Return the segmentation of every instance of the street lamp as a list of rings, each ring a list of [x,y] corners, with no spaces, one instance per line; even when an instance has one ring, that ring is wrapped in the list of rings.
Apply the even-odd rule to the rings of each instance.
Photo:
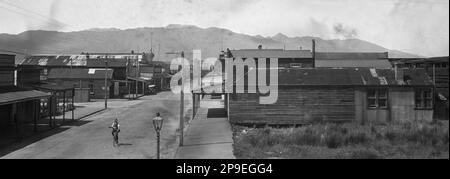
[[[153,125],[155,130],[157,134],[157,159],[160,159],[160,132],[162,128],[163,124],[163,120],[164,121],[162,117],[161,118],[159,113],[157,113],[155,118],[153,118]]]

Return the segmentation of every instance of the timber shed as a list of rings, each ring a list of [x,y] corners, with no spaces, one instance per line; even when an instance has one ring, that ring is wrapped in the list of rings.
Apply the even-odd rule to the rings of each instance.
[[[326,122],[348,122],[352,121],[361,122],[420,121],[432,121],[434,100],[433,96],[434,90],[432,82],[424,70],[357,68],[333,69],[323,68],[314,69],[278,69],[278,90],[273,90],[269,93],[278,93],[278,100],[273,104],[260,104],[260,93],[254,93],[236,93],[230,93],[228,109],[230,123],[238,124],[250,124],[254,125],[261,124],[280,124],[297,125],[311,123],[315,121]],[[244,89],[249,89],[247,84]],[[259,69],[258,73],[263,69]]]

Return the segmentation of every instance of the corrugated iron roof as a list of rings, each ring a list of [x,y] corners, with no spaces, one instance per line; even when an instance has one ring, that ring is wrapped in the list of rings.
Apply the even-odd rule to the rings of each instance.
[[[388,53],[366,53],[344,52],[317,52],[315,58],[315,63],[316,67],[339,68],[339,67],[344,68],[355,68],[359,67],[376,68],[392,68],[392,66],[388,59]]]
[[[74,86],[64,85],[59,85],[50,83],[46,83],[44,84],[40,84],[32,86],[40,90],[47,91],[64,91],[71,90],[75,87]]]
[[[357,73],[354,69],[285,69],[283,70],[279,70],[279,76],[278,80],[279,85],[363,85],[363,84]]]
[[[0,87],[0,105],[12,104],[13,103],[30,100],[37,99],[45,98],[51,96],[51,94],[40,91],[34,90],[28,90],[14,86],[9,86],[5,87]]]
[[[359,67],[376,68],[392,68],[392,66],[390,62],[386,59],[366,60],[357,60],[349,59],[351,60],[344,59],[330,60],[326,60],[316,59],[315,64],[316,67],[335,68],[355,68]]]
[[[449,56],[442,56],[444,57],[440,57],[422,58],[391,58],[390,60],[396,63],[402,64],[403,63],[407,63],[411,64],[418,63],[449,63]]]
[[[104,67],[105,63],[106,55],[35,55],[31,56],[28,56],[22,59],[17,60],[16,63],[17,65],[30,66],[30,65],[35,66],[51,66],[55,67],[72,66],[95,67]],[[136,59],[142,60],[142,55],[108,55],[107,62],[108,60],[108,66],[113,67],[125,67],[127,63],[127,59]]]
[[[412,86],[433,86],[433,83],[424,70],[420,69],[404,69],[404,81],[395,81],[395,71],[392,69],[357,68],[332,69],[330,68],[311,68],[309,69],[278,69],[278,84],[273,84],[271,85],[286,86],[400,86],[398,87],[405,86],[405,87]],[[242,76],[235,77],[234,81],[236,86],[240,84],[236,82],[244,82],[244,86],[247,86],[246,81],[244,76],[248,76],[250,72]],[[201,88],[211,90],[213,89],[219,91],[222,89],[222,85],[218,84],[215,86],[210,86],[206,84]],[[195,93],[201,93],[200,89],[194,89]],[[258,69],[261,74],[263,69]],[[270,72],[266,69],[266,75]]]
[[[373,76],[370,72],[370,68],[361,68],[363,69],[358,69],[359,75],[363,77],[363,78],[366,82],[366,85],[385,85],[381,79],[380,81],[381,78],[385,79],[387,83],[386,85],[402,85],[403,82],[407,85],[418,86],[422,86],[433,85],[432,81],[424,69],[400,69],[403,70],[404,82],[395,80],[395,73],[394,69],[375,69],[377,76]]]
[[[245,49],[241,50],[231,50],[233,57],[248,58],[312,58],[312,54],[311,51],[307,50],[293,50],[273,49]]]
[[[388,59],[388,53],[369,52],[363,53],[365,52],[316,52],[316,57],[315,55],[316,60],[367,60],[384,59]]]
[[[104,79],[105,77],[105,72],[106,70],[102,68],[95,68],[85,69],[75,68],[71,69],[65,68],[54,68],[56,69],[51,69],[48,74],[48,79]],[[113,69],[108,69],[108,79],[111,79],[113,75]]]
[[[341,69],[323,68],[312,68],[308,69],[278,69],[278,85],[283,86],[283,85],[292,86],[312,86],[316,85],[325,86],[338,86],[342,85],[361,86],[428,86],[434,85],[424,69],[402,69],[404,76],[403,81],[399,81],[395,80],[395,73],[394,69],[357,68],[345,68]],[[239,77],[234,81],[239,81],[243,80],[243,77]],[[263,69],[259,69],[260,72]],[[269,71],[265,72],[269,74]],[[249,74],[248,72],[245,76]]]

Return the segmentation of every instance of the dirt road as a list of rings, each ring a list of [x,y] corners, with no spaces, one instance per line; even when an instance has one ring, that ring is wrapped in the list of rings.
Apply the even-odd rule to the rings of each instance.
[[[176,149],[176,131],[179,122],[179,96],[169,92],[164,92],[154,96],[147,96],[143,97],[137,101],[112,101],[108,110],[101,113],[74,123],[73,125],[61,126],[67,129],[26,146],[20,149],[3,156],[2,158],[23,158],[27,159],[31,158],[50,159],[56,158],[61,159],[69,158],[72,159],[98,158],[115,159],[143,159],[156,158],[156,135],[151,120],[158,111],[165,119],[163,130],[161,136],[162,158],[168,158]],[[116,116],[118,116],[121,129],[119,139],[120,147],[116,148],[112,147],[112,136],[109,127]]]

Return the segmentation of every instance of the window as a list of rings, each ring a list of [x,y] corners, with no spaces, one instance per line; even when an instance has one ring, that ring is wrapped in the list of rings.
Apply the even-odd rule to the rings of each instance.
[[[44,68],[41,72],[41,76],[47,76],[48,74],[48,69]]]
[[[312,63],[290,63],[289,66],[291,68],[312,68]]]
[[[92,83],[89,84],[89,89],[90,95],[94,95],[95,94],[94,89],[94,84]]]
[[[371,109],[386,109],[388,106],[388,90],[386,89],[369,89],[367,93],[368,103],[368,107]]]
[[[433,107],[433,93],[431,89],[419,89],[415,91],[415,107],[418,109],[432,109]]]
[[[293,68],[302,68],[302,64],[300,63],[290,63],[290,67]]]

